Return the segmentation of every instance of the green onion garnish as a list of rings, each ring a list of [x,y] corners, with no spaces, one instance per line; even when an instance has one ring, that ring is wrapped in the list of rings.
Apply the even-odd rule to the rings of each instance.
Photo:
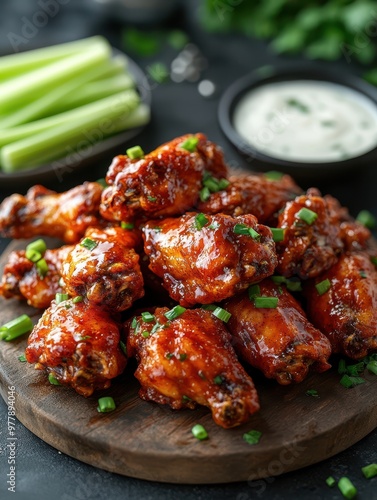
[[[326,484],[331,488],[336,485],[336,480],[331,476],[329,476],[326,480]]]
[[[218,180],[211,176],[208,176],[207,178],[203,180],[203,185],[208,188],[210,192],[214,193],[219,191],[219,184]]]
[[[326,279],[316,284],[315,287],[319,295],[322,295],[328,291],[331,287],[331,281],[328,279]]]
[[[217,308],[217,306],[213,304],[205,304],[207,305],[202,305],[201,308],[206,310],[213,311]]]
[[[368,228],[373,229],[376,225],[376,219],[374,215],[372,214],[367,210],[361,210],[357,216],[356,221]]]
[[[26,249],[25,255],[28,260],[34,263],[38,262],[42,257],[42,255],[40,252],[30,249]]]
[[[52,374],[54,373],[49,373],[48,378],[48,380],[52,386],[53,385],[59,386],[61,385],[57,378]]]
[[[65,293],[56,293],[55,298],[56,303],[58,304],[64,301],[69,299],[69,295]]]
[[[174,353],[173,353],[167,352],[169,353],[166,353],[165,357],[170,360],[171,359],[174,357]]]
[[[307,390],[306,393],[307,396],[318,397],[319,397],[318,391],[313,389],[309,389],[311,390]]]
[[[24,314],[8,322],[0,327],[0,340],[11,341],[29,332],[33,329],[33,324],[29,316]]]
[[[269,171],[264,174],[264,176],[269,180],[280,180],[283,176],[284,174],[278,171]]]
[[[279,299],[277,297],[273,297],[257,296],[259,297],[255,297],[254,302],[255,307],[258,308],[277,308]]]
[[[36,266],[38,275],[42,278],[44,278],[47,274],[49,270],[48,265],[45,259],[43,258],[42,258],[36,262]]]
[[[364,366],[364,362],[361,362],[356,364],[350,365],[347,366],[346,371],[347,374],[352,376],[356,376],[356,377],[362,373],[363,373],[365,367]]]
[[[187,358],[187,354],[185,353],[181,353],[179,356],[179,360],[182,361],[186,360]]]
[[[364,378],[351,376],[344,374],[340,380],[340,384],[346,388],[352,388],[358,385],[360,385],[366,382]]]
[[[139,159],[144,157],[144,152],[142,148],[138,145],[125,150],[127,155],[130,159]]]
[[[228,322],[232,314],[220,307],[216,307],[216,308],[213,312],[212,310],[212,314],[222,321],[226,323]]]
[[[126,344],[122,341],[120,341],[119,344],[121,349],[123,353],[127,356],[127,349]]]
[[[294,278],[290,279],[287,279],[286,284],[288,290],[292,292],[301,291],[302,291],[302,286],[300,281]]]
[[[261,292],[260,291],[260,286],[256,284],[252,285],[251,284],[248,288],[248,296],[251,301],[254,301],[255,298],[260,296]]]
[[[245,224],[241,223],[237,223],[234,227],[234,233],[238,235],[249,235],[249,227]]]
[[[338,373],[341,374],[345,374],[347,370],[347,368],[346,363],[344,359],[342,359],[339,361],[338,368]]]
[[[25,354],[21,354],[23,355],[18,356],[18,360],[21,362],[26,362],[27,360]]]
[[[98,404],[97,411],[103,413],[110,412],[116,409],[116,406],[113,398],[111,397],[103,397],[98,399]]]
[[[365,270],[360,270],[359,273],[360,277],[363,278],[367,278],[367,274]]]
[[[195,152],[197,147],[198,141],[199,143],[199,138],[198,138],[194,136],[188,138],[179,145],[181,148],[186,150],[190,152]]]
[[[373,360],[369,362],[366,367],[369,371],[375,375],[377,375],[377,361]]]
[[[83,301],[83,299],[84,301],[83,296],[79,295],[79,296],[74,297],[72,301],[72,302],[76,304],[77,303],[79,303]]]
[[[137,326],[137,317],[135,317],[137,316],[133,317],[131,324],[131,326],[134,330]]]
[[[47,246],[44,240],[43,239],[39,239],[27,245],[26,250],[26,254],[28,251],[33,252],[37,252],[43,256],[47,249]]]
[[[300,211],[296,213],[296,217],[305,222],[309,225],[312,225],[318,217],[317,213],[305,207],[303,207],[303,208],[299,210]]]
[[[201,230],[209,221],[206,216],[202,213],[200,213],[195,216],[195,226],[197,230]]]
[[[146,312],[142,312],[141,315],[143,321],[148,323],[155,322],[156,320],[155,316],[149,312],[147,310]]]
[[[134,223],[130,222],[126,222],[122,221],[121,224],[121,228],[123,229],[132,230],[134,227]]]
[[[179,305],[178,305],[173,308],[165,313],[164,315],[168,320],[172,320],[177,318],[183,314],[186,310],[187,309]]]
[[[271,230],[274,242],[280,242],[284,240],[285,230],[282,228],[270,228]]]
[[[95,181],[103,187],[103,188],[107,188],[108,186],[107,182],[106,182],[105,178],[100,178]]]
[[[192,401],[192,399],[185,395],[182,396],[182,401],[184,402],[188,402]]]
[[[93,250],[98,244],[99,243],[91,239],[86,237],[87,238],[84,238],[80,244],[83,247],[89,250]]]
[[[244,434],[243,433],[243,437],[244,441],[251,445],[253,445],[258,443],[262,435],[262,432],[255,430],[251,430]]]
[[[338,487],[344,497],[349,500],[354,499],[357,494],[357,490],[350,480],[346,477],[342,477],[339,481],[338,483]]]
[[[208,438],[208,434],[204,427],[200,424],[195,424],[197,425],[194,425],[191,431],[194,437],[198,439],[199,440],[204,440]]]
[[[221,375],[215,376],[213,380],[216,385],[221,385],[224,379],[223,378]]]
[[[203,187],[200,191],[199,196],[200,194],[200,199],[202,202],[206,202],[209,199],[210,195],[211,194],[209,189],[207,188],[209,187]]]
[[[219,180],[218,183],[219,190],[223,190],[227,188],[230,184],[230,183],[227,179],[223,178]]]
[[[253,239],[258,240],[260,239],[260,234],[252,228],[250,226],[249,230],[249,234]]]
[[[143,330],[142,335],[144,338],[148,338],[150,336],[150,332],[146,331],[144,331]]]
[[[377,257],[372,256],[371,258],[370,256],[370,260],[374,265],[375,266],[377,267]]]
[[[275,276],[271,276],[271,280],[276,284],[283,284],[287,282],[287,278],[283,277],[285,276],[276,275]]]
[[[147,197],[148,201],[153,202],[157,201],[157,197],[150,196],[148,195]]]
[[[373,477],[377,476],[377,463],[373,463],[366,466],[362,467],[362,472],[365,477],[365,478],[369,479]]]

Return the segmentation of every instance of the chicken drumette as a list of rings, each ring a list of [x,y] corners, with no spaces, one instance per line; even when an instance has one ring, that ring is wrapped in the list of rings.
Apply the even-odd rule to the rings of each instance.
[[[295,382],[301,382],[307,375],[311,366],[315,371],[322,372],[330,368],[327,361],[331,353],[331,346],[327,338],[308,321],[304,312],[298,302],[286,289],[284,285],[280,286],[273,283],[269,278],[250,289],[251,298],[247,292],[234,297],[225,302],[223,307],[232,315],[228,323],[228,328],[234,338],[233,345],[237,353],[254,367],[262,371],[267,378],[275,378],[280,384],[285,385]],[[267,297],[277,299],[276,307],[259,307],[253,296],[258,297]]]
[[[139,257],[134,248],[138,244],[140,236],[137,231],[127,231],[118,226],[103,230],[94,228],[87,230],[85,238],[71,251],[63,263],[61,273],[64,284],[65,290],[71,296],[83,295],[92,303],[116,312],[123,311],[131,307],[134,301],[144,296],[143,279],[139,264]]]
[[[202,134],[181,136],[163,145],[141,158],[131,159],[126,156],[119,156],[114,159],[107,174],[106,180],[110,186],[103,192],[101,207],[101,213],[103,217],[109,220],[127,221],[144,216],[148,218],[156,218],[162,216],[181,215],[186,210],[194,206],[199,197],[204,172],[207,171],[217,178],[227,177],[227,169],[220,148],[211,142]],[[189,146],[184,145],[190,140],[194,142]]]
[[[4,200],[0,206],[0,235],[4,237],[17,238],[28,238],[40,235],[55,237],[67,243],[76,243],[84,234],[88,227],[94,227],[104,223],[100,218],[99,211],[100,201],[103,188],[98,182],[86,182],[66,192],[60,194],[38,185],[31,188],[25,196],[14,194]]]
[[[196,403],[211,408],[213,418],[218,425],[227,428],[242,424],[259,409],[258,397],[252,381],[238,361],[231,344],[231,337],[221,321],[210,312],[202,309],[187,310],[177,317],[168,321],[169,313],[167,308],[160,308],[155,311],[152,320],[144,321],[142,316],[129,320],[126,327],[129,332],[128,339],[128,354],[136,357],[139,363],[135,375],[141,384],[141,388],[139,394],[141,398],[163,404],[169,404],[173,409],[194,408]]]
[[[127,360],[120,345],[121,339],[120,335],[121,325],[111,317],[108,312],[85,301],[80,302],[70,299],[57,304],[54,300],[51,305],[44,313],[29,337],[25,355],[28,363],[36,363],[35,368],[50,373],[62,384],[70,386],[80,394],[86,397],[90,396],[95,390],[109,388],[111,379],[122,373],[126,365]]]
[[[320,329],[329,338],[334,352],[342,353],[354,359],[359,359],[377,350],[377,272],[367,253],[361,252],[346,253],[341,256],[336,264],[320,276],[306,284],[304,291],[307,299],[307,307],[308,315],[314,325]]]
[[[150,268],[155,274],[163,279],[163,283],[172,298],[185,306],[197,304],[206,304],[223,300],[246,288],[250,284],[260,280],[272,274],[276,265],[275,247],[270,228],[257,223],[257,219],[251,215],[246,215],[235,218],[222,214],[210,215],[187,213],[181,217],[148,222],[143,229],[145,242],[144,249],[150,260]]]

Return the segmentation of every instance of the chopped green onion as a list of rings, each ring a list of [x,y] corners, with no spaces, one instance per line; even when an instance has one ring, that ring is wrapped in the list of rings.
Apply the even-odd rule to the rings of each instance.
[[[338,487],[344,497],[348,500],[354,499],[357,494],[357,490],[350,480],[346,477],[342,477],[339,481],[338,483]]]
[[[370,260],[374,265],[375,266],[377,267],[377,257],[372,256],[371,258],[370,256]]]
[[[140,146],[138,145],[136,146],[135,146],[126,150],[126,152],[127,156],[131,159],[139,159],[144,157],[144,152]]]
[[[205,310],[214,311],[217,307],[216,305],[212,304],[205,304],[207,305],[202,305],[201,308]]]
[[[365,379],[358,377],[350,376],[346,374],[344,374],[340,380],[340,384],[346,388],[352,388],[358,385],[365,383]]]
[[[209,221],[207,217],[202,213],[200,213],[195,216],[195,226],[197,230],[201,230]]]
[[[142,335],[144,338],[148,338],[150,336],[150,332],[146,331],[144,331],[143,330]]]
[[[278,171],[269,171],[264,174],[264,175],[268,180],[272,180],[276,181],[277,180],[281,180],[284,174]]]
[[[130,222],[126,222],[122,221],[121,224],[121,228],[123,229],[132,230],[134,227],[134,223]]]
[[[197,148],[197,145],[200,139],[194,136],[193,136],[188,138],[180,144],[180,147],[190,152],[195,152]]]
[[[209,225],[208,228],[212,230],[215,230],[219,228],[220,226],[220,224],[216,221],[215,221]]]
[[[322,295],[328,291],[331,287],[331,281],[328,279],[326,279],[316,284],[315,287],[319,295]]]
[[[21,362],[26,362],[27,360],[25,354],[21,354],[23,355],[18,356],[18,360]]]
[[[284,240],[285,232],[286,231],[282,228],[270,228],[271,230],[274,242],[280,242]]]
[[[260,239],[260,234],[252,228],[250,226],[249,230],[249,234],[253,239],[258,240]]]
[[[156,320],[155,316],[149,312],[147,310],[146,312],[142,312],[141,315],[143,321],[148,323],[155,322]]]
[[[172,320],[177,318],[183,314],[186,310],[187,309],[179,305],[178,305],[173,308],[165,313],[164,315],[168,320]]]
[[[36,266],[38,275],[42,278],[44,278],[47,274],[49,270],[48,265],[45,259],[43,258],[36,262]]]
[[[293,279],[287,279],[286,284],[288,290],[292,292],[301,291],[302,291],[302,286],[300,281],[296,279],[292,278]]]
[[[223,178],[218,181],[219,190],[223,190],[227,188],[230,184],[230,183],[227,179]]]
[[[361,210],[357,216],[356,221],[368,228],[373,229],[376,225],[376,219],[374,215],[372,214],[367,210]]]
[[[79,295],[79,296],[74,297],[72,301],[72,302],[76,304],[77,303],[79,303],[83,301],[83,299],[84,301],[83,296]]]
[[[344,359],[342,359],[339,361],[338,368],[338,373],[341,374],[345,374],[347,370],[346,363]]]
[[[24,314],[8,322],[0,327],[0,340],[11,341],[29,332],[33,329],[33,324],[29,316]]]
[[[187,358],[187,354],[185,353],[181,353],[179,356],[179,360],[182,361],[186,360]]]
[[[215,316],[222,321],[226,323],[228,322],[232,314],[220,307],[216,307],[216,309],[211,313]]]
[[[165,357],[170,360],[171,359],[174,357],[174,354],[169,352],[167,353],[166,353]]]
[[[223,378],[221,375],[217,375],[219,376],[216,376],[213,380],[216,385],[221,385],[224,379]]]
[[[350,365],[347,366],[346,371],[347,374],[352,376],[356,376],[356,377],[362,373],[363,373],[365,367],[363,362],[361,362],[356,364]]]
[[[367,278],[367,274],[365,270],[360,270],[359,273],[360,277],[363,278]]]
[[[98,242],[86,237],[87,238],[84,238],[80,244],[83,247],[91,251],[92,250],[98,245]]]
[[[42,254],[39,252],[35,250],[30,249],[26,249],[25,256],[28,260],[34,263],[36,263],[42,258]]]
[[[255,297],[254,302],[254,304],[256,308],[277,308],[279,299],[276,297],[272,297],[258,296],[260,297]]]
[[[55,298],[56,303],[58,304],[69,299],[69,295],[65,293],[56,293]]]
[[[309,389],[311,390],[307,390],[306,393],[307,396],[319,397],[318,391],[313,389]]]
[[[262,435],[262,432],[255,430],[251,430],[244,434],[243,435],[243,440],[247,443],[251,445],[257,444],[259,441]]]
[[[162,228],[157,226],[156,226],[152,229],[156,232],[161,232],[162,230]]]
[[[303,207],[303,208],[299,210],[300,211],[296,213],[296,217],[305,222],[309,225],[312,225],[318,217],[317,213],[305,207]]]
[[[197,424],[193,426],[191,431],[194,437],[198,439],[199,440],[204,440],[208,438],[208,434],[204,427],[200,424]]]
[[[366,367],[369,371],[375,375],[377,375],[377,361],[372,360],[372,361],[369,362]]]
[[[192,399],[185,395],[182,396],[182,401],[184,402],[188,402],[192,401]]]
[[[127,349],[126,344],[122,341],[120,341],[119,344],[121,349],[123,353],[127,356]]]
[[[98,178],[96,182],[102,186],[103,188],[107,188],[108,186],[107,182],[106,182],[105,178],[100,178],[99,180]]]
[[[157,201],[157,197],[155,197],[148,195],[147,197],[148,201],[153,202]]]
[[[377,463],[373,463],[366,466],[362,467],[362,472],[365,477],[365,478],[369,479],[373,477],[377,476]]]
[[[326,480],[326,484],[331,488],[336,485],[336,480],[331,476],[329,476]]]
[[[206,202],[210,197],[211,194],[209,189],[207,188],[209,187],[203,187],[200,191],[199,196],[200,194],[200,199],[202,202]]]
[[[57,378],[52,374],[54,373],[49,373],[48,378],[48,380],[52,386],[53,385],[59,386],[61,385]]]
[[[249,235],[249,227],[245,224],[241,223],[237,223],[234,227],[234,233],[238,235]]]
[[[274,275],[276,276],[271,276],[271,280],[276,284],[283,284],[287,282],[287,278],[283,277],[285,276]]]
[[[136,328],[138,324],[136,316],[134,317],[133,318],[131,324],[131,326],[134,330]]]
[[[43,239],[39,239],[27,245],[26,250],[26,251],[30,250],[31,251],[37,252],[41,254],[43,256],[47,249],[47,246],[44,240]]]
[[[248,288],[248,296],[251,301],[254,301],[255,298],[260,296],[261,292],[260,290],[260,286],[257,284],[253,284],[255,285],[250,285]]]
[[[97,411],[103,413],[110,412],[116,409],[116,406],[113,398],[111,397],[103,397],[98,399],[98,404]]]
[[[211,176],[209,176],[203,181],[203,185],[208,188],[210,192],[215,193],[219,191],[219,184],[218,180]]]

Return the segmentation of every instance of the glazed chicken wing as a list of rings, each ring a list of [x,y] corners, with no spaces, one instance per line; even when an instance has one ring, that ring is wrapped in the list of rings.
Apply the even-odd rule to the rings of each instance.
[[[38,272],[36,264],[26,258],[24,250],[20,251],[15,251],[10,254],[8,262],[5,267],[0,285],[0,295],[7,299],[10,298],[26,299],[28,304],[33,307],[43,309],[47,308],[55,297],[56,293],[64,291],[60,283],[62,262],[66,259],[73,247],[69,245],[56,249],[48,250],[47,249],[43,257],[48,265],[48,271],[45,276],[41,276]]]
[[[186,210],[194,206],[198,199],[203,177],[204,171],[209,171],[216,177],[221,178],[227,176],[227,169],[220,148],[211,142],[202,134],[196,134],[179,137],[161,146],[144,157],[137,159],[131,159],[126,156],[119,156],[115,158],[109,169],[106,179],[110,186],[103,192],[101,207],[101,215],[108,220],[128,221],[141,216],[152,218],[163,216],[180,215]],[[186,140],[193,140],[198,143],[189,149],[183,147]]]
[[[315,189],[310,189],[307,194],[296,198],[294,201],[288,202],[279,216],[278,226],[284,229],[284,240],[277,244],[278,261],[277,272],[286,277],[297,275],[303,279],[317,276],[325,270],[330,268],[336,261],[343,248],[343,244],[340,238],[340,227],[334,224],[326,202]]]
[[[306,284],[304,292],[307,298],[307,309],[309,317],[316,326],[329,338],[334,352],[342,353],[354,359],[359,359],[373,352],[377,352],[377,272],[367,253],[362,252],[344,253],[335,265],[320,276]],[[320,294],[315,285],[323,282],[329,286],[328,290]]]
[[[137,232],[125,230],[118,226],[102,230],[94,228],[87,230],[85,238],[71,251],[63,263],[61,272],[66,292],[72,296],[85,296],[89,302],[112,311],[123,311],[131,307],[134,301],[144,296],[143,279],[139,264],[139,257],[133,248],[139,240],[139,236]]]
[[[262,371],[267,378],[273,378],[283,385],[302,381],[307,375],[311,366],[315,371],[322,372],[331,367],[327,361],[331,353],[331,346],[327,338],[308,321],[304,312],[295,298],[286,289],[284,285],[280,287],[273,283],[269,278],[256,285],[256,296],[277,298],[277,308],[261,308],[245,293],[234,297],[225,302],[223,307],[232,315],[228,323],[228,328],[234,338],[233,345],[237,353],[251,365]]]
[[[86,182],[66,192],[60,194],[38,185],[31,188],[25,196],[14,194],[4,200],[0,206],[0,236],[14,238],[28,238],[40,235],[55,237],[67,243],[76,243],[82,237],[89,226],[96,226],[100,225],[99,206],[103,187],[97,182]]]
[[[120,325],[105,311],[84,301],[75,303],[72,299],[57,304],[54,300],[50,307],[44,313],[29,337],[25,355],[28,363],[36,363],[35,368],[52,374],[61,384],[70,386],[81,395],[88,397],[96,390],[108,388],[113,378],[122,373],[126,365],[126,358],[120,346]]]
[[[167,320],[168,308],[160,308],[155,311],[152,321],[143,321],[142,315],[129,321],[128,352],[130,356],[136,356],[139,363],[135,375],[141,384],[140,397],[147,400],[170,405],[173,409],[194,408],[196,403],[209,407],[216,424],[226,428],[237,426],[247,421],[251,415],[259,409],[258,397],[252,381],[238,361],[231,344],[231,337],[221,321],[210,312],[202,309],[188,310],[175,319]]]
[[[246,215],[235,218],[222,214],[210,215],[187,213],[181,217],[148,222],[143,228],[145,244],[144,249],[150,260],[150,269],[161,278],[171,297],[182,305],[206,304],[223,300],[246,288],[250,284],[260,280],[272,274],[276,265],[275,246],[270,229],[257,223],[255,216]]]
[[[278,212],[286,203],[301,194],[302,190],[298,187],[290,176],[286,175],[276,180],[268,178],[268,176],[260,174],[243,174],[241,175],[234,175],[229,178],[230,183],[227,188],[211,194],[207,200],[203,201],[198,204],[198,209],[202,212],[210,214],[223,213],[234,216],[246,214],[254,214],[260,223],[266,223],[272,225],[276,225],[277,217]]]

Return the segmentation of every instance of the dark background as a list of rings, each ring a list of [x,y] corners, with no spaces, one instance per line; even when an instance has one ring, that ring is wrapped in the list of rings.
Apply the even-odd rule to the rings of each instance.
[[[338,478],[345,475],[351,478],[358,489],[360,499],[377,500],[377,478],[365,480],[360,471],[361,466],[377,461],[377,432],[372,433],[356,445],[333,458],[311,467],[279,477],[266,479],[263,492],[253,484],[241,483],[227,485],[205,486],[168,485],[149,482],[119,476],[88,466],[60,453],[31,434],[18,422],[17,477],[17,494],[7,492],[3,472],[6,467],[0,466],[0,497],[8,499],[42,500],[54,498],[58,500],[117,499],[224,499],[247,500],[256,498],[277,499],[299,498],[312,499],[336,499],[342,497],[337,488],[329,489],[324,482],[330,474]],[[269,64],[295,61],[300,64],[301,58],[281,58],[272,53],[267,44],[237,35],[211,35],[202,29],[198,20],[198,1],[186,1],[164,21],[163,28],[182,28],[188,33],[190,40],[198,46],[208,62],[208,67],[201,76],[215,82],[216,94],[208,100],[199,95],[196,83],[166,83],[152,86],[152,122],[132,143],[124,145],[124,149],[138,143],[146,151],[152,150],[161,143],[183,133],[201,131],[224,148],[227,158],[233,167],[248,168],[246,164],[225,139],[217,122],[217,106],[222,92],[231,82],[255,68]],[[106,36],[115,48],[124,49],[122,33],[128,23],[120,20],[119,11],[113,10],[111,16],[90,0],[71,0],[61,4],[59,12],[24,45],[19,47],[24,50],[98,34]],[[377,203],[375,193],[377,176],[375,166],[371,164],[369,169],[357,172],[351,177],[341,176],[330,183],[317,179],[312,184],[320,187],[323,192],[333,194],[356,215],[359,210],[366,208],[377,214]],[[9,32],[21,33],[24,15],[29,20],[41,8],[36,1],[2,0],[0,23],[0,55],[14,52],[9,40]],[[95,180],[104,175],[111,159],[110,155],[102,161],[94,163],[88,168],[65,173],[62,180],[52,177],[45,185],[60,192],[86,180]],[[158,60],[169,64],[178,53],[164,46],[159,55],[147,59],[131,54],[144,70],[152,62]],[[5,460],[6,405],[0,400],[0,460]],[[336,63],[323,63],[324,67],[338,68],[354,74],[361,74],[361,68],[342,60]],[[0,185],[0,201],[10,192],[25,192],[27,186],[15,185],[6,189]],[[0,240],[0,252],[6,247],[6,240]]]

